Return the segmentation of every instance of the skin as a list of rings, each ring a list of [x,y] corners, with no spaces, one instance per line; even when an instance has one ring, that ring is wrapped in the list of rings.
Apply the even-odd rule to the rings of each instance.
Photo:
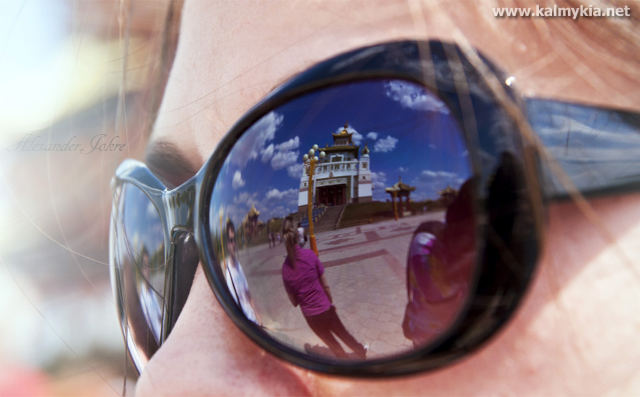
[[[258,348],[233,325],[217,302],[199,266],[188,301],[170,337],[149,363],[137,384],[137,396],[182,395],[426,395],[538,395],[625,395],[640,394],[640,344],[636,342],[640,329],[640,244],[640,193],[588,200],[598,219],[589,218],[571,201],[549,205],[546,226],[546,241],[537,276],[524,303],[512,321],[483,348],[463,360],[438,371],[400,378],[372,380],[337,378],[308,372],[276,359]],[[371,2],[287,3],[280,7],[267,1],[253,4],[193,0],[184,5],[180,42],[151,143],[171,142],[196,172],[213,151],[218,141],[237,119],[284,79],[316,62],[346,50],[381,41],[404,38],[441,38],[473,45],[515,76],[519,90],[526,94],[639,110],[638,59],[631,58],[637,51],[613,59],[605,54],[615,43],[600,44],[586,32],[584,41],[564,42],[573,28],[572,20],[494,20],[489,5],[450,2],[404,3],[381,2],[374,8]],[[563,32],[557,41],[545,39],[554,33]],[[171,172],[157,167],[159,175]],[[597,44],[602,51],[587,50]]]
[[[232,230],[228,230],[227,235],[227,251],[230,256],[235,259],[236,250],[235,247],[235,232]]]

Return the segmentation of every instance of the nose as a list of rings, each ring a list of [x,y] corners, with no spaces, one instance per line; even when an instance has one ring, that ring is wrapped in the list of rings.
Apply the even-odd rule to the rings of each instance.
[[[137,384],[136,396],[186,395],[190,396],[285,395],[307,396],[312,394],[309,381],[306,371],[294,367],[265,352],[238,330],[219,305],[209,286],[201,267],[198,266],[192,287],[184,307],[173,330],[165,342],[148,363]]]

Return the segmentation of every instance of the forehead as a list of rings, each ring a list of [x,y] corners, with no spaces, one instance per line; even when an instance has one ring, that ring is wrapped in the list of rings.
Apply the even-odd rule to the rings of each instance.
[[[152,139],[172,143],[198,167],[208,158],[221,138],[235,121],[279,83],[319,61],[348,50],[378,42],[408,38],[449,40],[477,48],[515,78],[519,89],[524,94],[629,108],[636,107],[639,102],[637,86],[639,79],[633,75],[639,63],[634,59],[617,59],[615,69],[610,58],[596,52],[579,53],[569,47],[547,39],[553,30],[570,26],[574,36],[571,40],[583,46],[597,39],[569,20],[544,20],[541,28],[540,21],[497,19],[493,17],[490,5],[479,6],[474,3],[407,2],[385,1],[372,6],[372,2],[263,2],[249,3],[188,0],[184,7],[179,46]],[[626,62],[632,72],[620,72],[619,64]]]

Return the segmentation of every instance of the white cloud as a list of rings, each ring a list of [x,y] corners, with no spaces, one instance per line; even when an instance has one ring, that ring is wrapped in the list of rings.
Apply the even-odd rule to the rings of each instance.
[[[376,140],[378,137],[378,133],[376,132],[370,132],[365,136],[368,138],[372,140]]]
[[[278,151],[290,151],[298,148],[300,144],[299,138],[300,137],[296,136],[295,137],[277,145],[276,145],[275,149]]]
[[[387,177],[384,172],[380,171],[381,172],[372,172],[372,176],[373,192],[374,199],[382,201],[386,200],[387,193],[385,191]]]
[[[262,162],[268,162],[272,157],[274,153],[274,148],[275,148],[273,144],[269,144],[266,148],[262,150],[261,157]]]
[[[287,167],[287,172],[289,176],[296,179],[300,179],[302,177],[303,169],[303,164],[301,163],[297,163],[291,165]]]
[[[257,193],[242,192],[234,197],[232,203],[228,203],[225,209],[228,216],[237,224],[242,220],[252,206],[255,206],[261,212],[263,208],[260,204],[257,197]]]
[[[280,190],[277,188],[271,188],[264,192],[258,193],[254,191],[250,192],[243,191],[237,194],[229,201],[224,203],[225,218],[227,216],[238,225],[247,214],[252,205],[260,212],[259,221],[264,222],[274,217],[282,217],[297,211],[298,199],[299,192],[296,186],[291,188]],[[211,218],[218,222],[218,218]]]
[[[402,167],[402,166],[398,168],[398,171],[401,173],[405,173],[409,170],[405,167]]]
[[[455,178],[458,176],[456,173],[444,171],[423,170],[421,173],[422,178],[423,177],[436,178]]]
[[[444,103],[432,94],[428,92],[423,88],[415,84],[397,80],[396,80],[385,83],[385,93],[387,97],[399,103],[406,108],[418,110],[437,112],[448,115],[449,111]]]
[[[298,136],[297,136],[279,144],[270,144],[261,151],[261,160],[266,163],[269,162],[274,170],[281,169],[302,160],[299,160],[300,154],[296,149],[300,146],[300,140]]]
[[[276,152],[271,160],[271,165],[274,170],[278,170],[284,168],[297,162],[300,160],[299,152],[288,151],[286,152]]]
[[[276,130],[283,124],[284,116],[275,112],[270,112],[264,116],[254,124],[244,133],[242,137],[234,147],[231,161],[235,164],[243,166],[251,159],[255,159],[264,154],[266,144],[274,139]]]
[[[270,217],[283,217],[293,212],[291,208],[287,208],[283,206],[278,206],[270,210]]]
[[[375,142],[374,147],[374,152],[389,152],[395,149],[398,139],[395,138],[388,135],[386,138],[383,138]]]
[[[372,179],[373,187],[376,189],[384,189],[386,184],[386,175],[384,172],[380,171],[381,172],[372,172],[371,177],[372,175]]]
[[[265,199],[261,204],[265,210],[265,216],[271,217],[278,216],[282,216],[296,211],[298,202],[298,189],[294,188],[281,191],[275,188],[274,188],[265,193]]]
[[[260,212],[259,221],[264,222],[274,217],[281,217],[297,211],[298,190],[296,188],[286,189],[281,191],[276,188],[272,188],[265,193],[250,192],[242,192],[234,196],[231,202],[225,203],[224,214],[234,221],[237,227],[247,214],[252,205]],[[215,222],[218,222],[218,218],[215,218]]]
[[[361,134],[354,130],[354,132],[352,136],[352,142],[356,145],[360,145],[363,139],[363,137]]]
[[[423,170],[418,176],[411,181],[410,185],[416,186],[415,194],[412,194],[412,199],[414,196],[416,200],[422,200],[428,198],[433,199],[437,198],[438,192],[448,186],[458,189],[464,181],[456,172],[443,171]]]
[[[237,204],[245,204],[247,208],[247,210],[249,209],[251,205],[255,205],[259,203],[258,199],[257,198],[257,193],[255,193],[241,192],[240,194],[235,197],[234,198],[234,202]]]
[[[237,189],[244,186],[245,185],[245,181],[243,179],[240,171],[235,171],[232,181],[232,187],[235,189]]]
[[[268,200],[276,199],[274,200],[286,200],[288,201],[292,199],[297,197],[298,190],[294,188],[289,189],[281,191],[276,188],[273,188],[266,193],[264,197]]]

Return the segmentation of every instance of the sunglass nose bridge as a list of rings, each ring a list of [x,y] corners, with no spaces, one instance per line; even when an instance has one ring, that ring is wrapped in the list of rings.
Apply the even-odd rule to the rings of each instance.
[[[172,232],[180,228],[180,230],[191,232],[193,228],[194,216],[194,210],[196,198],[196,188],[194,183],[187,183],[177,189],[163,193],[163,200],[164,204],[167,209],[167,215],[168,227]]]
[[[171,331],[177,320],[187,299],[199,260],[198,248],[192,232],[184,227],[174,227],[171,234],[171,244],[169,252],[165,290],[167,294],[165,301],[165,311],[163,320],[162,337],[163,342]]]

